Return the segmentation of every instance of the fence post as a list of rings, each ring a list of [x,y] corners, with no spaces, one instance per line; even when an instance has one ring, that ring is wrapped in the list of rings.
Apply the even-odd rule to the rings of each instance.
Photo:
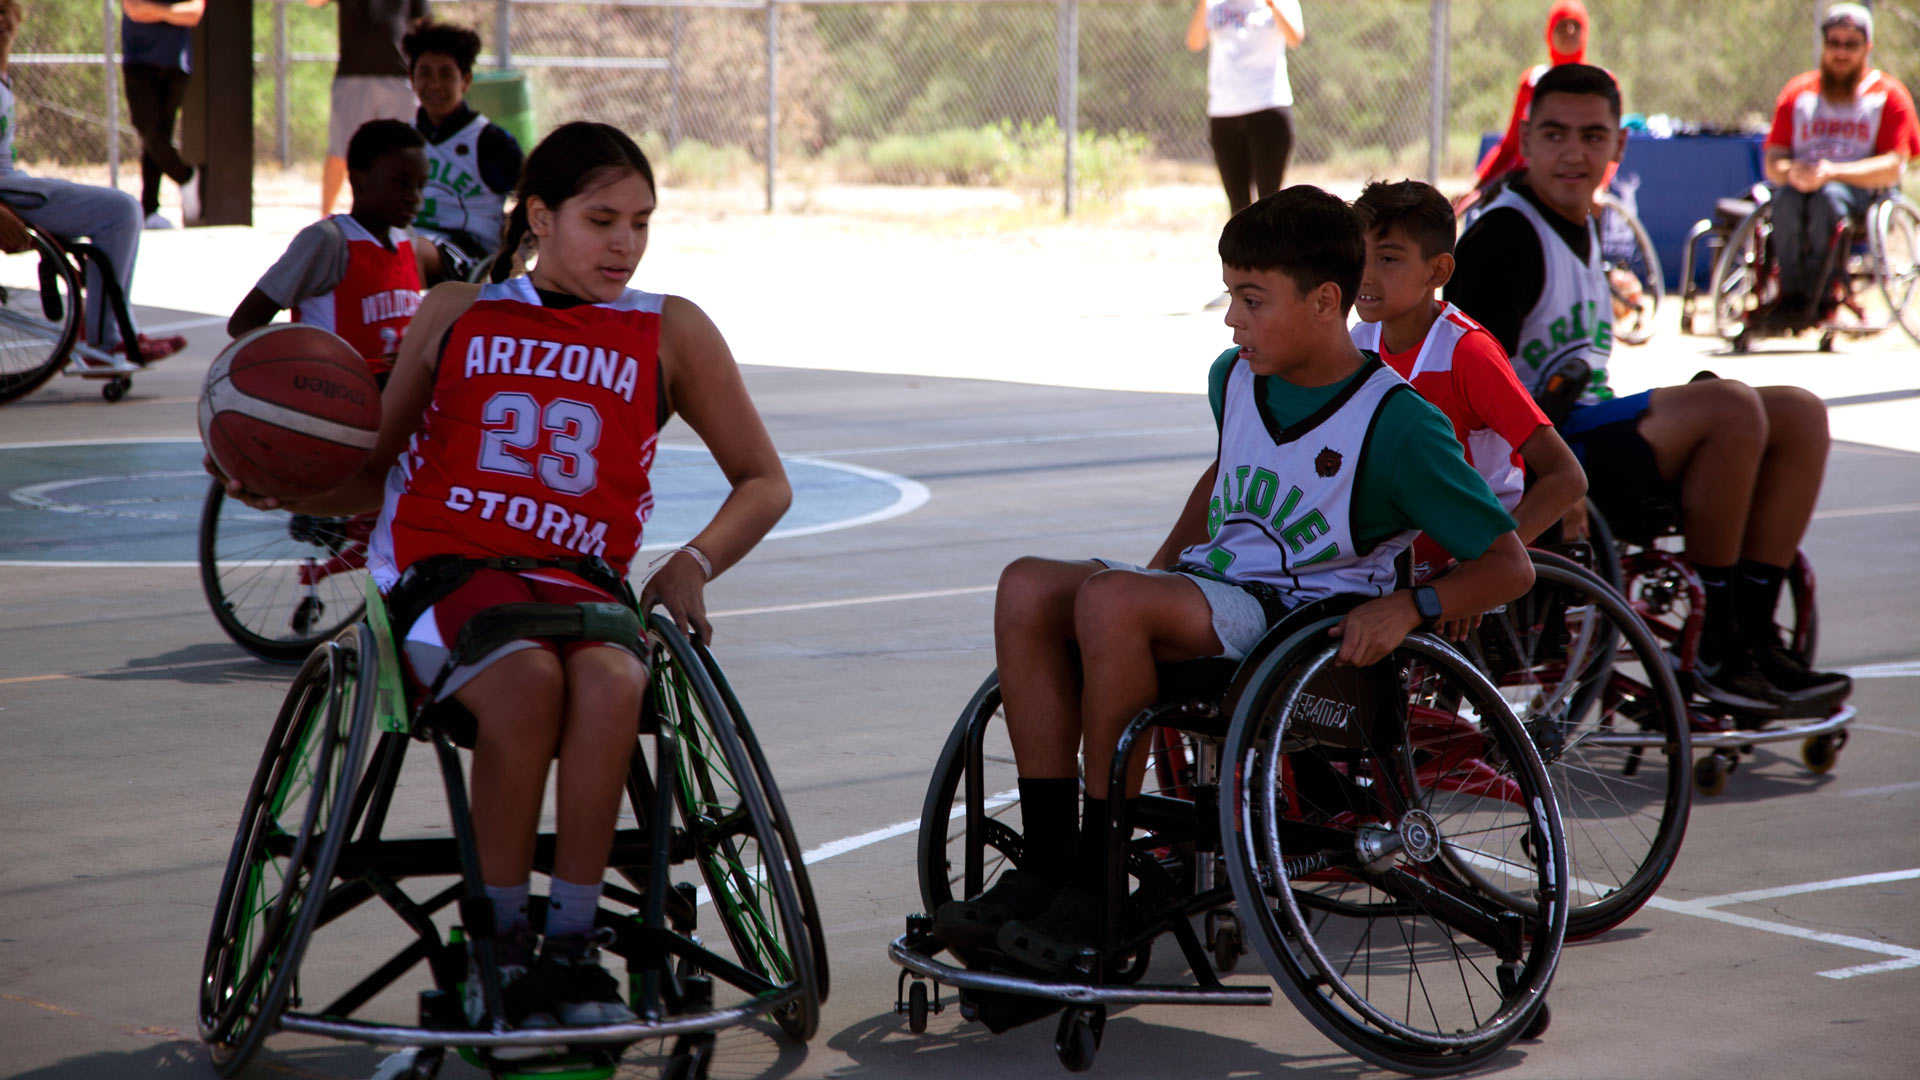
[[[777,0],[767,0],[766,47],[767,86],[766,91],[766,146],[765,211],[771,214],[774,209],[778,132],[778,60],[779,26]]]
[[[276,0],[273,11],[274,17],[274,67],[275,147],[277,160],[283,169],[291,165],[288,78],[289,70],[285,0]]]
[[[667,148],[669,152],[676,148],[680,140],[680,51],[685,22],[684,8],[675,5],[672,12],[669,63],[669,93],[667,127]]]
[[[1073,214],[1075,199],[1075,147],[1077,139],[1078,0],[1059,0],[1056,31],[1057,45],[1057,116],[1063,135],[1063,214],[1069,217]]]
[[[495,21],[495,50],[498,69],[504,71],[509,69],[511,64],[511,0],[496,0]]]
[[[111,0],[103,0],[103,82],[106,98],[106,157],[109,176],[109,186],[117,187],[119,162],[118,95],[114,59],[117,31],[119,23],[116,9],[120,6]]]
[[[1427,182],[1437,188],[1444,163],[1447,129],[1448,95],[1450,84],[1450,0],[1432,0],[1430,22],[1429,148]]]

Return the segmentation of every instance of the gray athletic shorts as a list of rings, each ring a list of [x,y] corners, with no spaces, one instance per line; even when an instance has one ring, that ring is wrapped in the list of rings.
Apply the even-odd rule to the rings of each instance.
[[[377,119],[396,119],[411,124],[415,118],[418,104],[408,79],[403,76],[336,76],[332,83],[327,156],[344,159],[351,136],[366,122]]]
[[[1175,571],[1151,570],[1135,565],[1096,557],[1097,562],[1108,568],[1150,574],[1168,574],[1189,580],[1199,587],[1210,607],[1212,626],[1224,649],[1220,656],[1230,660],[1242,660],[1265,633],[1269,626],[1265,611],[1259,601],[1247,591],[1234,585],[1193,574]]]

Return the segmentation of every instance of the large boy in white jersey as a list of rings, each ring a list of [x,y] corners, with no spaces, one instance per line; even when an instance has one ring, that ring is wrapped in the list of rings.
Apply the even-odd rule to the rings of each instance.
[[[465,280],[475,264],[492,255],[502,244],[505,199],[518,181],[524,157],[515,137],[466,102],[481,41],[475,31],[452,24],[431,23],[409,34],[401,44],[409,60],[411,85],[421,104],[413,124],[424,138],[430,174],[423,202],[413,224],[422,263],[422,274],[429,286],[443,280]]]
[[[1624,152],[1618,87],[1605,71],[1581,63],[1554,67],[1538,82],[1524,137],[1528,166],[1460,239],[1446,296],[1505,346],[1523,385],[1546,407],[1586,470],[1591,497],[1620,538],[1647,544],[1677,516],[1685,535],[1687,556],[1705,585],[1708,602],[1693,688],[1709,701],[1756,716],[1822,713],[1851,688],[1845,676],[1808,670],[1777,643],[1773,617],[1782,581],[1811,519],[1825,467],[1829,442],[1825,404],[1802,388],[1783,386],[1754,388],[1732,380],[1709,379],[1618,397],[1607,383],[1612,306],[1589,206],[1608,165]]]
[[[1366,264],[1354,310],[1361,320],[1351,330],[1356,346],[1375,353],[1450,419],[1468,460],[1515,519],[1517,536],[1528,545],[1566,515],[1570,533],[1583,532],[1586,478],[1578,460],[1518,380],[1505,352],[1491,335],[1454,306],[1434,299],[1454,270],[1455,216],[1447,199],[1430,185],[1407,179],[1398,183],[1372,182],[1354,204],[1366,229]],[[1414,545],[1416,581],[1443,564],[1437,545],[1424,535]]]
[[[1345,324],[1361,274],[1364,248],[1358,218],[1346,203],[1316,188],[1297,185],[1260,200],[1231,218],[1219,241],[1235,345],[1215,359],[1209,387],[1220,432],[1219,455],[1198,481],[1149,569],[1101,560],[1017,559],[1001,576],[995,611],[995,644],[1007,720],[1018,767],[1026,859],[979,898],[945,905],[935,915],[935,933],[954,946],[989,945],[1038,970],[1061,971],[1078,951],[1097,940],[1105,845],[1080,840],[1078,758],[1084,746],[1087,834],[1098,839],[1109,812],[1107,781],[1119,731],[1158,694],[1155,662],[1246,655],[1277,615],[1304,602],[1344,592],[1370,596],[1337,629],[1342,664],[1373,665],[1420,625],[1485,610],[1522,594],[1531,585],[1532,569],[1507,514],[1461,456],[1449,422],[1374,356],[1354,347]],[[1435,534],[1462,563],[1447,578],[1418,590],[1398,587],[1394,558],[1422,531]]]

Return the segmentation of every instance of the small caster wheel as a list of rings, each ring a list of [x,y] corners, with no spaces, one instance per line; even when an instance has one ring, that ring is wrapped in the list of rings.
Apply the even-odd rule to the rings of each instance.
[[[663,1074],[663,1080],[707,1080],[715,1042],[712,1033],[699,1033],[679,1036]]]
[[[121,376],[109,380],[102,386],[101,393],[104,400],[109,403],[115,403],[123,399],[131,385],[131,376]]]
[[[1803,742],[1801,752],[1803,762],[1810,771],[1817,774],[1829,773],[1836,763],[1841,743],[1833,733],[1807,737]]]
[[[1237,966],[1238,961],[1244,951],[1240,928],[1236,918],[1228,914],[1218,922],[1211,945],[1216,969],[1219,974],[1231,973]]]
[[[1834,350],[1836,336],[1834,330],[1823,331],[1819,339],[1818,346],[1818,351],[1831,354]]]
[[[324,614],[326,607],[325,603],[315,596],[305,596],[296,605],[290,620],[290,629],[296,634],[305,636]]]
[[[1104,1008],[1096,1009],[1069,1009],[1063,1013],[1057,1029],[1054,1047],[1061,1064],[1070,1072],[1084,1072],[1091,1068],[1099,1046],[1105,1018]]]
[[[1548,1003],[1543,1000],[1538,1011],[1523,1032],[1521,1037],[1527,1039],[1539,1039],[1548,1029],[1551,1022],[1551,1011]]]
[[[1721,794],[1725,789],[1730,771],[1726,760],[1717,754],[1713,754],[1699,760],[1694,764],[1693,777],[1696,789],[1701,795],[1714,796]]]
[[[916,1035],[925,1033],[928,1025],[929,1005],[929,995],[926,983],[917,981],[909,987],[907,1011],[909,1030]]]

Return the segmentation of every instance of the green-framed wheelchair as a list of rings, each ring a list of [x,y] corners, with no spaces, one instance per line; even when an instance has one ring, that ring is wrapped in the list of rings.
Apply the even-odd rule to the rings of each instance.
[[[235,1075],[276,1030],[415,1049],[402,1076],[420,1080],[435,1076],[449,1048],[497,1076],[604,1080],[630,1044],[673,1038],[665,1075],[681,1080],[705,1076],[719,1028],[766,1017],[799,1042],[812,1038],[829,984],[821,925],[793,828],[740,704],[708,649],[658,616],[642,617],[623,583],[624,604],[505,604],[470,621],[449,665],[526,636],[622,643],[645,650],[651,673],[597,923],[613,933],[605,952],[622,959],[633,1022],[594,1027],[477,1029],[461,1007],[472,960],[489,1016],[505,1015],[490,930],[492,913],[480,879],[460,747],[471,743],[473,717],[457,705],[410,702],[384,600],[368,586],[366,617],[314,649],[293,679],[251,784],[219,894],[199,986],[198,1025],[220,1075]],[[410,748],[431,745],[445,800],[399,783]],[[535,870],[551,872],[555,835],[543,830],[536,843]],[[544,900],[536,897],[530,915],[537,931],[545,920]],[[375,946],[386,955],[368,974],[363,962]],[[513,570],[540,565],[528,560],[491,560]],[[702,918],[718,921],[703,941]]]

